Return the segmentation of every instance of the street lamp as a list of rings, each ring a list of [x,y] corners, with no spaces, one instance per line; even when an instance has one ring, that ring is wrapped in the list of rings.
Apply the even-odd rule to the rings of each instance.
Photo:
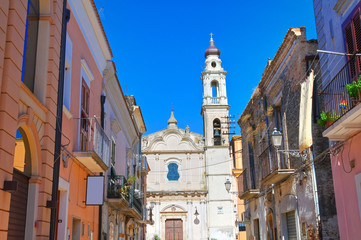
[[[149,215],[151,224],[152,226],[154,223],[153,218],[152,220],[153,215],[152,211],[155,205],[155,203],[156,202],[152,201],[151,200],[149,209],[150,211]]]
[[[225,187],[228,193],[230,191],[231,187],[231,183],[229,179],[227,179],[225,183]]]
[[[290,155],[295,157],[302,158],[303,161],[307,160],[307,153],[303,154],[302,154],[297,150],[280,150],[279,148],[281,147],[282,141],[282,133],[275,128],[271,135],[272,144],[273,144],[277,151],[277,153],[280,152],[284,154],[290,154]]]

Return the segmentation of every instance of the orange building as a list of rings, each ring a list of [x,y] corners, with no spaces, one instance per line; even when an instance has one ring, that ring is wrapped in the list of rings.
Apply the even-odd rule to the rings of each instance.
[[[231,149],[233,160],[233,165],[234,167],[232,171],[233,175],[235,176],[237,180],[237,184],[238,194],[239,194],[243,191],[239,191],[243,188],[243,178],[242,171],[243,173],[242,158],[242,137],[238,135],[236,135],[232,137],[231,144]],[[246,231],[242,216],[243,215],[245,210],[244,205],[244,200],[241,200],[237,195],[237,202],[238,224],[238,233],[237,231],[236,239],[246,239]]]
[[[50,209],[46,207],[47,200],[51,200],[54,153],[55,127],[60,51],[63,1],[37,0],[0,0],[0,146],[0,239],[47,239],[49,235]]]

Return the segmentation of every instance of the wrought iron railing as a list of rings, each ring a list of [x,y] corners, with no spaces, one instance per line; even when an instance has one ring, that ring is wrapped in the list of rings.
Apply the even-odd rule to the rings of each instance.
[[[107,198],[122,198],[127,201],[129,202],[129,189],[125,186],[127,186],[127,180],[124,176],[120,175],[109,175],[108,177],[108,181]]]
[[[288,159],[281,156],[278,156],[277,151],[273,146],[267,146],[269,147],[265,148],[263,152],[258,156],[259,162],[261,164],[262,168],[262,180],[270,174],[279,169],[289,169],[289,165],[287,160]]]
[[[240,196],[246,192],[248,191],[247,178],[247,169],[244,169],[241,174],[237,177],[238,188],[238,192],[239,196]]]
[[[133,189],[131,192],[132,203],[132,207],[133,207],[137,210],[140,215],[142,215],[142,207],[143,209],[142,199],[141,197],[137,197],[137,196],[134,191]]]
[[[333,116],[337,116],[336,119],[342,116],[359,103],[361,95],[359,87],[357,90],[358,92],[355,97],[350,97],[347,92],[346,88],[346,84],[350,84],[355,80],[358,85],[358,75],[350,72],[350,66],[354,66],[355,62],[355,56],[353,56],[341,69],[335,76],[319,93],[321,105],[321,110],[329,114],[333,114]]]
[[[110,154],[110,141],[105,132],[99,123],[96,118],[79,118],[81,119],[76,119],[75,124],[75,129],[79,129],[79,138],[78,142],[74,147],[74,152],[95,152],[105,164],[107,166],[109,166]]]

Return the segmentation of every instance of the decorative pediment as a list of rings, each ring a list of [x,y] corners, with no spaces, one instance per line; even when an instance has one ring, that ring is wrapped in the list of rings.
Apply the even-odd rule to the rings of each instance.
[[[172,204],[173,205],[169,205],[162,209],[164,210],[160,211],[163,213],[176,212],[187,212],[184,208],[178,205]]]
[[[167,129],[169,130],[165,131],[158,135],[153,137],[148,137],[147,140],[148,146],[142,151],[185,151],[183,152],[192,151],[198,151],[203,150],[201,146],[197,143],[197,144],[189,137],[185,137],[183,132],[182,132],[177,129]]]

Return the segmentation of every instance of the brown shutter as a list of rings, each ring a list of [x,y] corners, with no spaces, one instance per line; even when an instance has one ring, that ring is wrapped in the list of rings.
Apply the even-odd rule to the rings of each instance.
[[[355,52],[354,44],[353,40],[353,36],[352,32],[351,23],[345,27],[345,34],[346,42],[347,52],[352,54],[353,53]],[[353,59],[351,58],[350,62],[349,62],[351,78],[352,79],[354,78],[356,74],[355,59]],[[349,58],[350,60],[350,57]]]
[[[354,50],[358,53],[361,53],[361,32],[360,17],[360,13],[358,10],[357,12],[353,18],[352,20],[354,29],[354,35],[355,45],[356,49]],[[361,71],[361,58],[359,57],[357,57],[357,68],[357,75],[359,75]]]

